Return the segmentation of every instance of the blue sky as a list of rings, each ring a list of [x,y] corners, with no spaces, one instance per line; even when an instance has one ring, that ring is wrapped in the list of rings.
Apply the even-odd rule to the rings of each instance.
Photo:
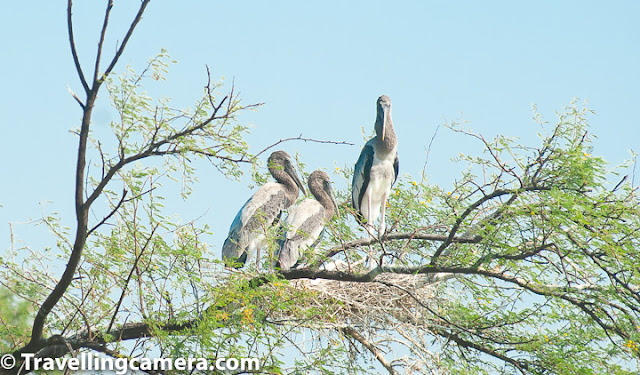
[[[532,120],[532,104],[553,124],[555,110],[560,110],[575,97],[586,99],[597,114],[591,118],[592,130],[598,137],[594,153],[617,165],[630,157],[629,149],[639,150],[640,124],[637,114],[640,77],[640,2],[550,1],[525,2],[427,1],[384,2],[186,1],[153,0],[115,71],[120,73],[127,63],[139,69],[163,47],[178,61],[157,93],[174,98],[176,106],[189,106],[202,92],[208,64],[214,76],[233,80],[245,103],[265,102],[261,110],[240,116],[240,121],[254,126],[248,140],[254,152],[281,138],[299,136],[356,143],[354,147],[290,142],[281,147],[293,154],[297,152],[310,170],[355,164],[363,142],[361,127],[371,133],[375,116],[375,101],[381,93],[392,97],[393,116],[400,143],[401,173],[417,176],[421,173],[427,146],[438,124],[462,118],[487,137],[505,133],[535,145],[537,129]],[[78,126],[81,113],[66,87],[81,92],[67,43],[65,1],[11,2],[0,4],[0,32],[3,36],[0,81],[2,183],[0,187],[0,248],[9,247],[9,222],[20,223],[40,217],[43,203],[48,201],[47,212],[58,211],[69,226],[73,224],[73,178],[77,140],[68,130]],[[168,196],[168,209],[186,221],[199,217],[213,228],[212,255],[216,256],[237,210],[251,194],[247,181],[227,181],[208,163],[197,164],[200,181],[189,200]],[[477,152],[480,147],[441,128],[432,146],[427,172],[428,181],[449,188],[461,168],[449,160],[453,155]],[[93,57],[106,1],[77,1],[74,17],[81,60],[87,65]],[[105,53],[113,51],[135,12],[138,1],[116,0]],[[50,243],[44,229],[21,225],[16,228],[17,239],[35,248]],[[94,128],[105,128],[115,117],[105,101],[95,111]],[[337,188],[345,187],[347,182],[339,179]]]

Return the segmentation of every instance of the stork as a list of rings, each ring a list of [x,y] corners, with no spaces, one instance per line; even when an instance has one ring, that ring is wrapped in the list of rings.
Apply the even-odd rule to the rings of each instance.
[[[377,101],[377,114],[375,124],[376,135],[366,143],[362,150],[354,169],[352,184],[352,204],[357,212],[357,218],[360,224],[375,228],[373,223],[380,217],[380,224],[378,228],[378,236],[382,236],[386,230],[385,215],[386,201],[390,194],[391,188],[398,176],[399,162],[397,151],[397,140],[391,116],[391,99],[385,95],[381,95]]]
[[[334,215],[338,213],[338,207],[332,192],[330,177],[326,172],[320,170],[316,170],[309,175],[308,186],[310,191],[315,199],[307,198],[292,208],[287,217],[285,227],[287,231],[281,245],[279,253],[278,260],[281,270],[287,270],[291,268],[300,260],[301,256],[306,249],[316,247],[319,237],[322,233],[326,224]]]
[[[246,263],[247,257],[263,246],[266,237],[264,228],[277,222],[283,210],[291,206],[297,200],[300,189],[305,195],[305,190],[288,153],[284,151],[274,151],[268,159],[268,170],[277,182],[269,182],[263,185],[241,208],[230,226],[229,233],[222,248],[222,258],[226,265],[241,263],[240,267]]]

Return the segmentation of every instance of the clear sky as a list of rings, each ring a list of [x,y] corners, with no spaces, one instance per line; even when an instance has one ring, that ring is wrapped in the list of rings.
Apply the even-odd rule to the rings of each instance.
[[[419,177],[425,158],[425,150],[438,124],[462,118],[471,123],[467,125],[488,137],[501,133],[535,145],[536,137],[531,108],[535,103],[548,121],[574,97],[586,99],[597,114],[591,118],[592,130],[597,136],[595,153],[616,165],[630,157],[629,149],[640,150],[640,122],[637,115],[640,101],[640,1],[354,1],[350,2],[238,1],[185,1],[153,0],[115,71],[120,73],[127,63],[139,69],[163,47],[180,63],[171,67],[167,82],[161,88],[162,95],[174,98],[177,106],[187,106],[201,95],[208,63],[214,76],[233,79],[245,103],[266,102],[259,111],[240,116],[240,121],[254,126],[248,140],[254,153],[281,138],[299,136],[356,143],[356,147],[290,142],[281,147],[291,153],[299,153],[309,172],[316,168],[332,169],[356,163],[363,142],[361,127],[372,132],[377,97],[384,93],[393,100],[393,117],[399,139],[401,173]],[[66,224],[73,226],[73,177],[78,139],[67,131],[79,126],[81,111],[66,89],[81,91],[67,44],[65,1],[5,1],[0,6],[1,64],[0,75],[0,166],[0,248],[9,247],[9,222],[19,223],[40,217],[43,203],[48,201],[47,212],[58,211]],[[186,221],[199,217],[213,228],[212,255],[217,257],[233,217],[251,193],[246,181],[227,181],[207,162],[198,164],[199,182],[188,202],[169,195],[167,208]],[[449,188],[460,169],[449,158],[478,151],[479,147],[441,127],[432,147],[427,172],[428,181]],[[88,64],[93,57],[106,1],[78,0],[74,13],[78,46],[82,61]],[[116,0],[105,53],[109,54],[121,39],[140,1]],[[44,230],[23,225],[16,228],[16,238],[29,245],[51,244]],[[94,127],[105,129],[114,116],[105,102],[95,110]],[[338,189],[347,186],[346,180],[336,180]]]

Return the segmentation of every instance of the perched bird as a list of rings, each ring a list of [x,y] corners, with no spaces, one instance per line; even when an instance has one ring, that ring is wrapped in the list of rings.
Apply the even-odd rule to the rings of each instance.
[[[297,200],[300,189],[305,195],[305,190],[288,153],[284,151],[274,151],[268,159],[268,169],[277,182],[270,182],[263,185],[243,206],[237,214],[230,227],[228,236],[225,241],[222,250],[222,259],[228,265],[235,263],[245,264],[248,256],[253,254],[256,250],[261,248],[266,237],[264,228],[277,222],[283,210],[291,206]]]
[[[315,199],[307,198],[292,208],[289,212],[286,222],[285,227],[287,231],[281,244],[278,258],[278,262],[281,270],[287,270],[291,268],[299,261],[301,256],[305,249],[315,247],[319,237],[323,231],[326,223],[338,212],[338,207],[332,192],[330,177],[326,172],[320,170],[316,170],[309,175],[308,183],[308,187]]]
[[[381,216],[377,235],[382,236],[385,231],[385,212],[386,202],[392,187],[398,177],[399,161],[397,151],[397,140],[391,116],[391,99],[384,95],[377,99],[377,114],[375,124],[376,135],[366,143],[355,166],[352,184],[352,204],[358,213],[357,218],[360,224],[374,228],[373,223]]]

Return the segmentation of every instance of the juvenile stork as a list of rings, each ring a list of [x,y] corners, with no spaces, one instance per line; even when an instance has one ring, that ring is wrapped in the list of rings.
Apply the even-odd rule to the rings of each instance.
[[[316,170],[309,175],[308,183],[308,187],[315,199],[308,198],[304,200],[290,210],[286,222],[285,227],[287,231],[280,248],[278,259],[281,270],[287,270],[293,267],[299,260],[305,249],[316,247],[319,237],[323,231],[326,223],[338,212],[338,207],[332,192],[330,177],[326,172],[320,170]]]
[[[269,182],[263,185],[243,206],[237,214],[229,229],[229,233],[222,248],[222,260],[228,265],[235,263],[245,264],[248,256],[253,254],[256,250],[262,247],[265,239],[265,233],[264,228],[277,222],[283,210],[289,207],[296,201],[300,189],[305,195],[305,190],[288,153],[284,151],[274,151],[268,159],[268,170],[277,182]]]
[[[385,231],[385,212],[386,202],[392,187],[398,177],[399,161],[397,151],[397,140],[393,125],[391,114],[391,100],[385,94],[377,99],[377,114],[375,124],[376,135],[366,143],[355,166],[352,184],[352,204],[357,212],[357,219],[361,225],[365,225],[373,229],[373,223],[381,216],[377,235],[382,236]]]

